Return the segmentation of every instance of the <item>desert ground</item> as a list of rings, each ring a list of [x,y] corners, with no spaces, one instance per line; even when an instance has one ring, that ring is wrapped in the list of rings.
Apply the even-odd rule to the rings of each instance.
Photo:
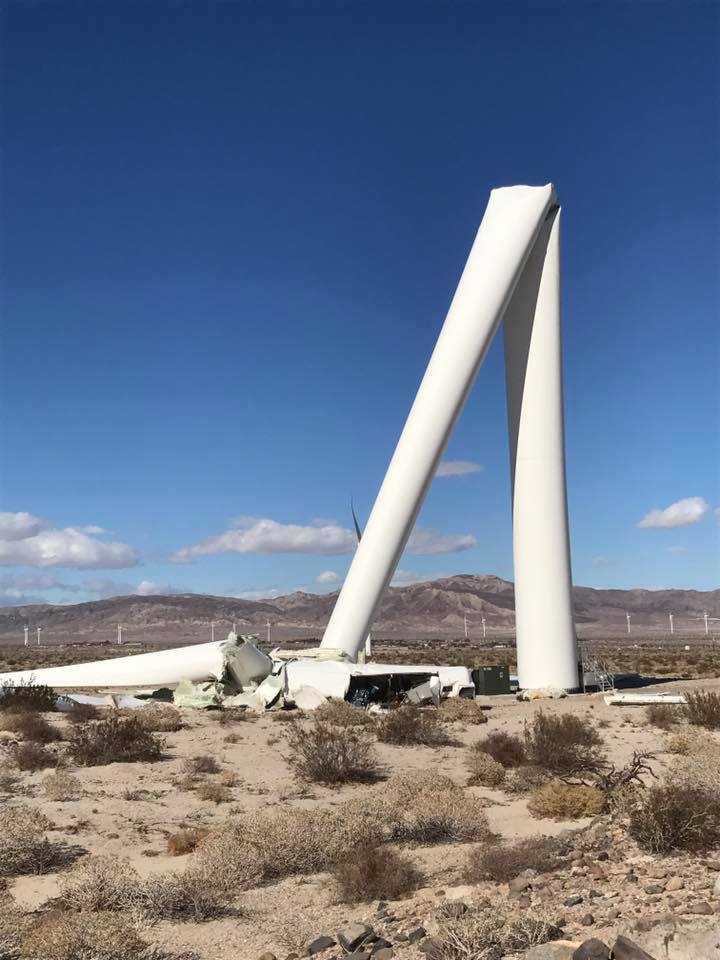
[[[295,711],[253,713],[152,708],[162,719],[147,724],[163,745],[154,761],[82,763],[69,749],[79,730],[94,728],[111,709],[84,718],[40,711],[51,728],[39,769],[20,769],[18,748],[33,741],[32,727],[12,720],[14,710],[0,710],[0,814],[21,822],[37,810],[46,818],[44,862],[4,870],[0,836],[0,958],[71,957],[52,929],[59,917],[84,917],[90,927],[108,917],[108,904],[87,892],[107,882],[107,856],[132,868],[130,886],[167,884],[168,875],[183,876],[203,861],[208,899],[231,858],[244,865],[244,831],[262,828],[265,866],[225,884],[216,904],[188,910],[186,902],[145,909],[139,901],[115,915],[147,945],[127,952],[77,952],[78,957],[121,960],[132,955],[210,960],[275,960],[312,955],[328,960],[347,955],[336,935],[362,923],[373,930],[356,955],[407,960],[484,960],[501,956],[571,958],[579,943],[593,936],[611,945],[621,933],[656,958],[674,956],[662,945],[676,930],[696,938],[718,929],[720,891],[717,837],[695,845],[651,840],[631,812],[658,783],[693,790],[701,766],[704,797],[716,796],[720,786],[720,733],[688,721],[683,708],[655,718],[645,708],[606,706],[601,694],[580,694],[561,699],[520,702],[513,696],[488,697],[459,707],[447,704],[407,712],[409,728],[419,722],[431,743],[383,741],[378,721],[350,706],[318,718]],[[581,773],[557,777],[550,771],[498,762],[472,777],[479,741],[499,732],[524,740],[538,716],[577,717],[591,730],[606,771],[626,767],[637,752],[647,756],[642,782],[606,795]],[[295,765],[298,730],[313,736],[318,727],[334,742],[362,742],[373,767],[367,782],[318,783]],[[647,687],[651,690],[720,692],[705,654],[684,669],[691,677]],[[302,850],[310,832],[326,829],[329,847],[341,822],[349,823],[346,844],[322,870]],[[532,799],[550,781],[566,792],[568,784],[594,790],[587,808],[571,803],[549,811]],[[354,828],[394,798],[408,809],[393,812],[392,836],[369,829],[367,841],[359,842]],[[526,933],[503,943],[469,926],[503,916],[505,930],[518,923]],[[358,880],[371,894],[362,894],[342,872],[374,856],[380,861]],[[7,933],[12,924],[51,932],[33,936]],[[321,810],[336,814],[324,827],[306,819]],[[442,794],[430,802],[432,817],[416,801],[428,791]],[[698,941],[686,956],[703,957],[711,940]],[[683,666],[679,649],[668,663],[670,676]],[[428,829],[423,816],[442,820],[441,829]],[[556,838],[544,847],[524,843],[537,838]],[[400,877],[377,878],[378,869]],[[499,852],[499,867],[486,852]],[[296,824],[295,846],[288,824]],[[99,874],[86,872],[100,862]],[[226,836],[233,842],[221,853]]]

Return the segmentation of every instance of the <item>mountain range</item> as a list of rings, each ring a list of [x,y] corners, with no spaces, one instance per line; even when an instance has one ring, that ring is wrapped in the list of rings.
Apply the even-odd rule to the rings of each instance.
[[[215,639],[221,639],[234,623],[239,633],[257,634],[266,641],[269,621],[272,644],[294,638],[321,637],[338,593],[319,594],[296,592],[270,599],[254,600],[194,594],[155,596],[124,596],[69,605],[41,604],[0,608],[0,643],[22,643],[24,626],[42,628],[42,642],[74,642],[115,640],[118,624],[123,624],[125,641],[180,643],[210,639],[211,621],[215,621]],[[461,637],[466,616],[470,638],[481,639],[483,617],[488,638],[513,635],[514,627],[514,584],[493,575],[458,575],[387,589],[372,630],[376,637],[400,638]],[[691,590],[607,590],[576,586],[573,591],[578,636],[620,635],[627,632],[626,613],[630,614],[632,631],[638,635],[669,633],[669,616],[672,612],[677,636],[704,633],[703,614],[720,618],[720,590],[704,592]]]

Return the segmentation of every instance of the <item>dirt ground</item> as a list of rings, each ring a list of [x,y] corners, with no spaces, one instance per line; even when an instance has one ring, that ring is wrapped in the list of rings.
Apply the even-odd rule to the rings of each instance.
[[[165,759],[153,764],[128,763],[72,769],[84,788],[80,800],[56,803],[45,797],[40,784],[48,772],[22,773],[21,796],[0,796],[0,805],[18,798],[40,809],[56,825],[52,835],[92,853],[107,853],[126,859],[143,875],[182,868],[189,857],[166,854],[166,837],[185,827],[216,827],[228,817],[248,810],[337,804],[376,787],[346,785],[337,789],[297,783],[285,758],[288,752],[285,737],[288,726],[271,713],[225,725],[217,722],[217,714],[183,710],[183,729],[166,735]],[[334,903],[328,878],[322,875],[296,877],[243,894],[238,901],[238,915],[201,923],[161,923],[147,930],[148,939],[172,950],[192,950],[203,960],[255,960],[268,950],[282,960],[292,952],[288,943],[332,932],[348,921],[372,919],[374,904],[351,906]],[[459,745],[436,748],[394,746],[378,743],[376,749],[388,774],[413,770],[437,770],[464,786],[467,782],[463,748],[496,729],[521,734],[524,723],[539,710],[590,716],[601,734],[610,760],[621,765],[637,750],[657,753],[655,768],[660,772],[666,760],[663,732],[647,724],[642,707],[607,707],[601,694],[590,694],[523,704],[510,696],[484,698],[489,723],[479,726],[452,725]],[[462,870],[467,848],[456,844],[412,849],[413,857],[426,873],[428,886],[398,907],[402,916],[422,922],[431,909],[463,882]],[[469,787],[469,792],[484,799],[491,828],[506,839],[555,834],[585,826],[589,821],[558,822],[531,818],[525,798],[482,787]],[[178,788],[173,781],[182,776],[185,759],[209,754],[238,778],[229,803],[216,804],[200,800],[195,792]],[[9,890],[21,907],[33,910],[58,892],[57,873],[16,878]],[[657,688],[664,691],[698,687],[698,681],[682,681]],[[47,716],[62,729],[69,722],[58,713]],[[589,936],[569,920],[566,932]],[[702,687],[720,690],[720,680],[705,680]],[[402,957],[422,956],[408,946]]]

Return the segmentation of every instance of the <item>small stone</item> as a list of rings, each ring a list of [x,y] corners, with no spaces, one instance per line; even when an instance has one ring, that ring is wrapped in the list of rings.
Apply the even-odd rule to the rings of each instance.
[[[420,926],[408,932],[408,942],[411,944],[418,942],[426,937],[426,931],[424,927]]]
[[[706,868],[712,871],[716,872],[720,872],[720,860],[709,860],[705,862]]]
[[[461,900],[472,897],[475,891],[474,887],[467,885],[461,885],[445,889],[445,895],[448,900]]]
[[[387,946],[372,951],[372,960],[391,960],[394,956],[394,952],[391,946]]]
[[[532,884],[529,878],[522,876],[517,876],[509,882],[508,886],[510,894],[517,894],[521,893],[530,887]]]
[[[371,954],[374,956],[381,950],[392,946],[392,943],[386,939],[379,936],[377,939],[373,941],[370,950]],[[365,947],[369,946],[367,943],[363,945]]]
[[[710,915],[714,914],[713,908],[707,901],[700,901],[698,903],[687,905],[683,912],[687,914],[700,915]]]
[[[670,892],[677,891],[683,889],[685,884],[683,878],[677,876],[673,876],[665,883],[665,891]]]
[[[650,884],[644,887],[645,893],[652,895],[661,894],[665,889],[662,885],[658,884]]]
[[[307,951],[310,956],[313,956],[336,945],[336,941],[332,937],[326,936],[322,936],[307,944]]]
[[[572,960],[609,960],[610,956],[610,948],[602,941],[596,938],[592,938],[583,941],[579,947],[572,953]]]
[[[593,914],[589,913],[581,917],[580,923],[585,926],[590,926],[594,924],[595,920]]]
[[[336,933],[337,941],[343,948],[348,953],[352,952],[357,947],[373,932],[372,927],[364,924],[355,923],[349,925]]]
[[[266,951],[259,956],[258,960],[278,960],[275,954],[269,951]]]
[[[572,907],[578,905],[582,903],[584,898],[579,895],[573,895],[565,899],[564,905],[568,907]]]
[[[654,958],[635,943],[628,938],[619,934],[612,948],[612,955],[615,960],[654,960]]]
[[[597,854],[597,858],[595,858],[599,861],[608,861],[609,859],[609,855],[607,851],[601,851],[601,852]]]
[[[712,895],[713,899],[720,899],[720,876],[714,882]]]

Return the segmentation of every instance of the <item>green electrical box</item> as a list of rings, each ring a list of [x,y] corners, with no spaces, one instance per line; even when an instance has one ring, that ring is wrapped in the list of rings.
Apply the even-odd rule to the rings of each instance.
[[[497,695],[508,694],[511,692],[510,683],[510,670],[508,666],[484,666],[472,670],[472,677],[477,695]]]

